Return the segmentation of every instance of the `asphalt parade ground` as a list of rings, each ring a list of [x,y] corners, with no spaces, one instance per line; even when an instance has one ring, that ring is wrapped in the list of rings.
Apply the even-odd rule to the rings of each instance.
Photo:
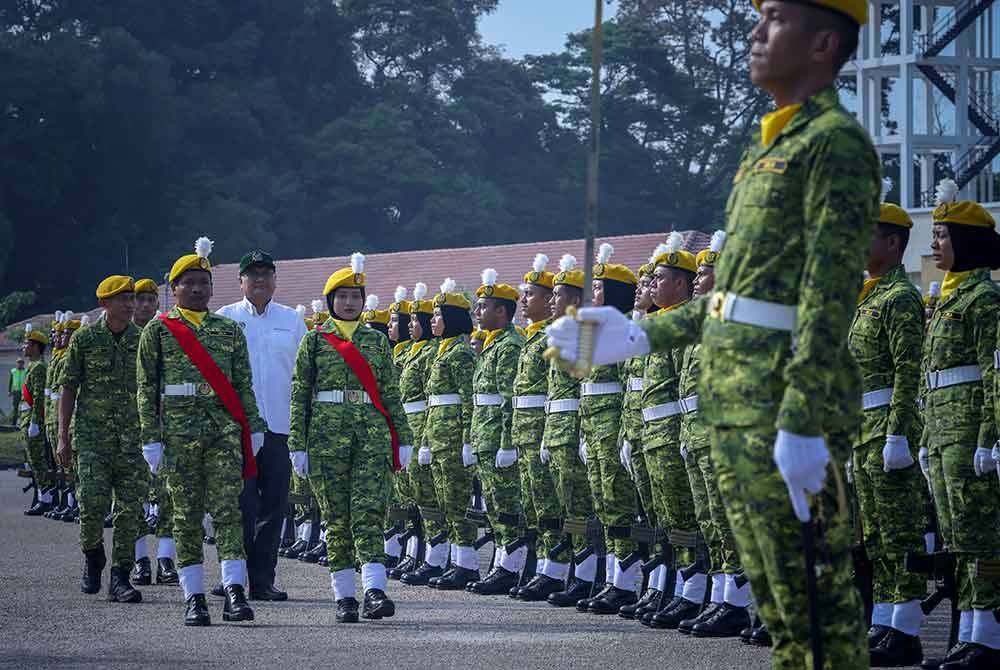
[[[78,525],[22,516],[29,497],[13,470],[0,472],[0,668],[303,668],[320,667],[377,669],[440,668],[579,670],[645,668],[688,670],[755,670],[769,668],[769,650],[747,646],[736,640],[701,640],[672,631],[655,631],[615,616],[588,615],[539,603],[521,603],[505,597],[485,597],[389,583],[388,592],[398,605],[395,618],[337,625],[327,568],[279,558],[277,585],[288,592],[291,600],[281,603],[252,602],[257,621],[237,624],[222,623],[222,600],[208,595],[213,624],[210,628],[183,627],[184,601],[179,586],[144,586],[141,604],[127,605],[106,602],[107,569],[101,595],[84,595],[79,588],[82,557],[78,547]],[[946,646],[946,601],[926,625],[923,635],[926,653],[938,653]],[[219,578],[214,547],[206,547],[206,580]],[[110,529],[105,543],[110,553]]]

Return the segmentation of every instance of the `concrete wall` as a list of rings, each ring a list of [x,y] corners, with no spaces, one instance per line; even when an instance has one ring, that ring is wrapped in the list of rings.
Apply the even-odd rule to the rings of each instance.
[[[931,233],[932,225],[931,208],[908,210],[914,223],[906,253],[904,257],[904,265],[909,276],[921,289],[925,295],[931,281],[940,281],[944,273],[936,268],[930,255]],[[994,203],[985,205],[996,220],[1000,221],[1000,203]],[[994,280],[1000,281],[1000,272],[994,272]]]

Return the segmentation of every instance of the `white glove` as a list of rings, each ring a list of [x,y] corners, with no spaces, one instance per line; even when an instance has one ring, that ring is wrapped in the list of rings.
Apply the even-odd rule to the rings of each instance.
[[[499,449],[496,454],[495,461],[495,467],[499,469],[504,469],[513,465],[518,460],[518,453],[516,449]]]
[[[974,471],[979,478],[993,471],[997,467],[997,462],[994,458],[991,449],[980,447],[976,449],[974,456]]]
[[[620,461],[622,465],[631,476],[634,476],[632,466],[631,445],[629,441],[623,439],[623,443],[620,449]]]
[[[883,470],[887,473],[893,470],[897,470],[907,468],[913,464],[914,460],[910,451],[907,438],[903,436],[887,435],[885,445],[882,452],[883,462],[884,463]]]
[[[290,458],[293,470],[298,477],[304,479],[308,478],[309,466],[308,452],[304,451],[292,451],[290,454]]]
[[[142,445],[142,450],[143,456],[149,467],[151,474],[157,474],[161,467],[164,449],[162,443],[158,442]]]
[[[803,523],[809,521],[811,516],[806,493],[816,494],[821,491],[825,477],[825,471],[830,459],[829,452],[824,437],[807,437],[785,431],[779,430],[774,444],[773,458],[788,489],[789,495],[796,517]]]
[[[411,463],[413,449],[412,445],[399,445],[399,458],[402,469],[406,469]]]
[[[588,464],[587,453],[587,444],[585,440],[581,440],[579,444],[578,452],[578,456],[580,460],[585,466]]]
[[[587,307],[579,311],[576,319],[564,316],[558,319],[546,329],[548,345],[558,350],[560,357],[571,363],[577,362],[579,354],[578,350],[580,327],[580,321],[595,322],[592,365],[603,365],[625,360],[632,357],[647,355],[650,351],[650,346],[644,330],[635,322],[627,317],[614,307]]]
[[[418,465],[430,465],[432,461],[432,453],[429,446],[425,445],[418,450]]]
[[[688,451],[685,445],[681,444],[679,452],[683,460],[686,464],[688,457]]]
[[[264,444],[264,433],[253,433],[251,436],[251,447],[255,458]]]
[[[29,424],[28,431],[28,437],[31,438],[37,437],[40,433],[40,429],[37,423],[33,422]]]
[[[929,460],[928,449],[925,447],[920,447],[918,454],[918,462],[925,479],[929,480]]]
[[[539,456],[540,460],[543,464],[548,465],[550,461],[551,456],[548,448],[544,445],[540,446]]]
[[[462,452],[463,466],[467,468],[472,466],[478,463],[478,457],[474,452],[471,444],[464,444]]]

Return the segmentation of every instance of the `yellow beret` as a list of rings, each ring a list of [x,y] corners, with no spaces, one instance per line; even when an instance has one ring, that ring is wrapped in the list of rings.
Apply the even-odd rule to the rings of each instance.
[[[899,206],[893,203],[881,202],[878,222],[884,224],[889,224],[911,229],[913,225],[912,220],[906,211]]]
[[[339,288],[363,288],[365,285],[365,279],[364,266],[365,258],[363,254],[356,252],[351,255],[350,266],[341,269],[330,275],[324,287],[323,295],[327,295]]]
[[[639,267],[637,274],[637,278],[640,279],[646,276],[652,276],[652,271],[656,268],[652,263],[648,263]]]
[[[315,320],[311,317],[304,317],[303,319],[304,323],[308,330],[313,330],[315,327]]]
[[[79,329],[83,324],[82,320],[75,319],[65,322],[65,331],[74,331]]]
[[[362,323],[374,323],[388,325],[390,320],[390,314],[388,310],[370,310],[362,313],[361,317]]]
[[[418,282],[415,286],[413,294],[414,300],[408,302],[408,307],[407,312],[412,315],[420,313],[433,314],[434,303],[432,298],[427,298],[428,292],[428,287],[423,282]]]
[[[513,287],[507,284],[497,283],[497,273],[495,269],[487,268],[482,273],[482,280],[483,284],[477,289],[476,294],[477,298],[489,298],[502,299],[517,302],[520,298],[518,291]]]
[[[543,254],[537,254],[534,259],[532,271],[525,274],[523,278],[523,283],[540,286],[551,290],[554,286],[554,282],[555,274],[545,270],[549,259],[547,255]]]
[[[66,325],[62,322],[52,322],[51,327],[54,330],[58,332],[64,330],[65,326]]]
[[[941,204],[934,210],[932,215],[934,223],[949,223],[994,229],[995,221],[987,210],[974,201],[961,201],[957,202]]]
[[[435,307],[449,306],[467,310],[471,309],[471,304],[464,294],[458,293],[440,293],[435,296],[433,303]]]
[[[96,297],[99,299],[107,299],[124,292],[133,292],[135,288],[135,283],[133,278],[128,276],[112,275],[101,281],[96,290]]]
[[[410,301],[406,300],[402,300],[397,302],[392,303],[389,307],[389,313],[397,313],[410,314]]]
[[[634,285],[638,283],[638,279],[631,269],[626,266],[618,264],[598,263],[593,266],[593,278],[599,280],[612,280]]]
[[[830,9],[847,16],[860,26],[867,24],[868,20],[868,5],[867,0],[805,0],[806,4],[810,4]],[[753,0],[754,5],[759,11],[763,0]]]
[[[683,250],[665,253],[658,255],[654,262],[654,265],[661,265],[669,267],[673,267],[691,272],[696,273],[699,265],[698,261],[694,255],[687,251]]]
[[[151,293],[155,294],[158,293],[158,286],[152,279],[144,278],[135,282],[134,289],[135,293]]]
[[[43,332],[34,328],[32,323],[27,323],[25,326],[25,334],[24,336],[26,340],[34,341],[46,345],[49,343],[49,337]]]
[[[195,253],[182,256],[176,260],[172,267],[168,277],[169,282],[173,282],[185,272],[191,270],[199,270],[211,272],[211,265],[208,259],[213,247],[213,242],[206,237],[199,237],[195,243]]]

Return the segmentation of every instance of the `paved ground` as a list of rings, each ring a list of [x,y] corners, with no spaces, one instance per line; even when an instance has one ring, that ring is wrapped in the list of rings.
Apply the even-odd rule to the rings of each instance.
[[[732,641],[695,640],[673,632],[653,631],[617,617],[594,617],[539,604],[517,603],[506,598],[484,598],[389,583],[399,613],[391,620],[337,626],[326,569],[280,558],[279,583],[294,599],[285,603],[254,603],[258,620],[252,624],[226,624],[221,621],[221,600],[209,597],[215,626],[201,629],[182,626],[183,600],[179,587],[144,587],[141,605],[110,604],[102,596],[86,596],[78,591],[81,556],[76,544],[78,525],[22,516],[26,499],[12,470],[0,474],[0,668],[179,668],[281,666],[290,667],[355,667],[367,670],[431,667],[438,668],[516,669],[647,668],[697,670],[753,670],[769,668],[769,652]],[[943,647],[943,628],[937,620],[925,636],[930,651]],[[207,548],[210,579],[218,575],[213,549]]]

